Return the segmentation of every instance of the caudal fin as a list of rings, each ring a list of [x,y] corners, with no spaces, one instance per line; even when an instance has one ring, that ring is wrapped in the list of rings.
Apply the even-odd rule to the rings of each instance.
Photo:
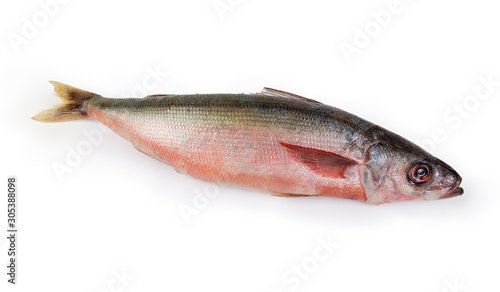
[[[89,117],[85,109],[85,102],[99,95],[86,91],[55,81],[49,81],[54,87],[56,94],[61,98],[63,102],[50,109],[41,112],[32,118],[37,121],[49,123],[52,122],[58,122],[74,120],[85,119]]]

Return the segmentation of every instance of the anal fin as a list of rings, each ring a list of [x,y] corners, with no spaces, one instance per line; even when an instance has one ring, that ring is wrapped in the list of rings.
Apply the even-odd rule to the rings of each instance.
[[[134,146],[135,149],[144,154],[148,156],[157,160],[161,160],[160,159],[149,154],[145,152],[138,148],[139,147]],[[178,173],[183,174],[187,174],[186,171],[182,171],[178,169],[174,168],[174,170]]]
[[[144,154],[152,158],[156,159],[158,159],[154,157],[138,148],[139,147],[134,146],[135,149]]]

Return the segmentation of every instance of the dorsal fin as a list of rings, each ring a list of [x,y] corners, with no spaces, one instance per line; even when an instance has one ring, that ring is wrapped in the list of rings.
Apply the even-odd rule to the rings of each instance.
[[[169,96],[172,94],[152,94],[154,95],[150,95],[143,97],[146,98],[151,98],[162,97]]]
[[[320,102],[315,100],[284,91],[279,90],[271,88],[265,87],[260,93],[264,95],[281,97],[310,102],[315,103],[320,103]]]
[[[307,166],[313,171],[326,177],[339,178],[345,178],[345,173],[347,168],[357,164],[358,163],[350,159],[331,152],[284,143],[280,141],[280,144],[288,150],[293,158]]]

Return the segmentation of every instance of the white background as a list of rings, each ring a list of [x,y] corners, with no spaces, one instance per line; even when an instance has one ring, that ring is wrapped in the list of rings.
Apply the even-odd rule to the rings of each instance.
[[[17,175],[19,193],[18,286],[6,284],[6,194],[0,201],[0,291],[420,291],[497,291],[500,259],[498,161],[500,87],[494,87],[488,99],[480,100],[473,96],[481,77],[500,81],[499,6],[493,1],[408,1],[307,1],[70,1],[45,8],[37,1],[4,1],[0,10],[1,162],[0,177],[6,190],[7,175]],[[87,120],[53,124],[36,123],[30,117],[59,102],[47,80],[55,80],[111,97],[138,96],[145,93],[210,93],[255,92],[266,86],[296,93],[347,110],[422,145],[436,131],[441,132],[431,152],[451,165],[463,176],[464,196],[446,200],[397,203],[374,207],[364,203],[332,198],[277,198],[264,193],[211,185],[177,173],[171,168],[140,153],[114,133],[102,133],[96,121]],[[352,45],[368,25],[371,34],[349,63],[340,46]],[[93,146],[58,179],[53,165],[65,165],[70,151],[81,151],[85,145]],[[320,247],[318,239],[337,241],[340,246],[320,261],[311,258]],[[398,7],[382,25],[372,22],[392,5]],[[185,220],[179,207],[197,207],[200,213]],[[294,264],[304,269],[304,263],[309,271],[302,279],[290,273]],[[103,140],[90,145],[86,132],[100,131]],[[201,206],[199,194],[216,194]],[[461,117],[455,109],[466,102],[467,108]],[[115,275],[124,271],[129,279],[120,282]]]

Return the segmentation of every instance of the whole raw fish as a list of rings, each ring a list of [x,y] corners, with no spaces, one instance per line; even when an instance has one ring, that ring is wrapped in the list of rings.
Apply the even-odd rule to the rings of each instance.
[[[91,118],[99,121],[130,142],[140,151],[172,166],[179,172],[207,181],[268,191],[276,195],[287,196],[330,196],[365,201],[374,205],[397,201],[441,199],[461,195],[464,191],[459,186],[462,178],[448,165],[402,137],[349,113],[313,100],[282,91],[266,88],[259,94],[203,94],[181,95],[154,95],[143,98],[111,99],[57,82],[51,82],[64,103],[36,115],[33,119],[44,122],[55,122]]]

